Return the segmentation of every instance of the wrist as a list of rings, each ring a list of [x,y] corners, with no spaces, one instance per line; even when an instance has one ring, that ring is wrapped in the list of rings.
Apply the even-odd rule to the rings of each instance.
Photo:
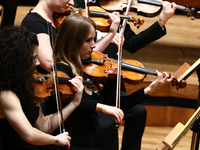
[[[53,145],[59,145],[59,140],[57,136],[53,136],[54,140],[53,141]]]
[[[76,100],[74,100],[70,103],[74,106],[72,107],[76,107],[74,108],[78,107],[80,105],[80,101]]]
[[[144,94],[147,95],[151,94],[151,90],[149,86],[144,89]]]
[[[96,107],[96,111],[102,111],[102,107],[103,105],[99,103],[97,103]]]

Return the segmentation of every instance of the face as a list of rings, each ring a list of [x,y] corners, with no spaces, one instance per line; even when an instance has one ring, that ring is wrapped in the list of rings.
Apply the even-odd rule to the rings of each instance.
[[[54,12],[60,13],[64,13],[66,10],[67,9],[71,6],[75,5],[74,4],[74,1],[72,0],[54,0],[54,7],[55,5],[54,9],[55,7]]]
[[[39,66],[40,64],[39,60],[38,59],[38,46],[35,46],[33,56],[33,60],[34,66]]]
[[[92,25],[89,31],[89,33],[86,39],[83,44],[80,48],[80,55],[81,59],[88,59],[90,56],[94,48],[96,47],[95,44],[94,40],[95,36],[95,30],[93,26]]]

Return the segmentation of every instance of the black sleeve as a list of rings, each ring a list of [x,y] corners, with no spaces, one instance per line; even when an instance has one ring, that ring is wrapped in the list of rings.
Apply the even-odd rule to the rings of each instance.
[[[144,88],[143,88],[139,90],[135,92],[134,92],[130,95],[129,95],[126,93],[122,91],[121,95],[124,95],[122,96],[121,97],[121,106],[120,108],[124,111],[129,109],[133,107],[138,104],[142,103],[144,100],[148,98],[148,96],[144,94]],[[101,94],[103,98],[103,102],[102,103],[107,105],[116,106],[116,88],[111,87],[108,83],[104,83],[104,89],[99,93]]]
[[[149,97],[149,96],[144,94],[144,88],[143,88],[139,90],[135,92],[134,91],[131,95],[123,96],[121,98],[121,109],[123,110],[127,110],[135,106],[136,105],[141,103]]]
[[[44,33],[48,34],[47,24],[46,20],[39,15],[40,14],[34,13],[28,13],[23,20],[21,24],[21,26],[25,26],[26,28],[32,32],[36,33],[36,34],[40,33]]]
[[[83,93],[82,99],[80,104],[77,108],[77,109],[84,110],[86,112],[96,112],[96,110],[97,100],[90,96],[84,92]],[[72,72],[71,67],[68,66],[61,63],[57,63],[57,70],[60,71],[64,72],[65,73],[71,78],[75,77],[74,76]]]
[[[136,35],[131,29],[129,24],[127,24],[125,30],[124,34],[125,40],[123,47],[124,48],[131,53],[133,53],[144,47],[150,43],[160,38],[166,34],[166,30],[165,27],[161,28],[158,22],[155,22],[154,24],[147,29],[143,31]]]

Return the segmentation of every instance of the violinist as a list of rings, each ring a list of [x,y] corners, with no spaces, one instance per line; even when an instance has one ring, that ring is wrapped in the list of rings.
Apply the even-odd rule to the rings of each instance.
[[[73,113],[69,117],[65,122],[66,129],[70,134],[72,138],[71,143],[71,150],[77,149],[84,150],[94,150],[95,148],[90,145],[91,136],[101,127],[101,132],[106,132],[106,136],[102,138],[103,142],[108,144],[108,149],[117,149],[118,142],[116,138],[112,146],[109,144],[110,140],[112,142],[117,132],[115,121],[121,123],[124,116],[124,112],[145,100],[148,96],[151,93],[165,83],[171,82],[173,78],[168,78],[168,75],[165,71],[163,74],[157,71],[158,78],[154,81],[147,87],[139,90],[135,92],[130,95],[122,96],[121,99],[121,109],[115,107],[115,90],[106,82],[101,82],[104,86],[103,90],[102,90],[97,93],[91,87],[85,86],[82,98],[81,103]],[[55,53],[57,69],[60,71],[65,72],[69,77],[73,77],[76,75],[83,75],[83,71],[82,62],[90,58],[92,52],[96,46],[94,41],[95,35],[95,29],[96,27],[93,21],[86,17],[75,14],[72,14],[66,18],[62,23],[59,29],[55,45]],[[53,98],[40,105],[46,105],[47,113],[52,113],[52,111],[55,111],[55,103]],[[112,125],[102,130],[102,125],[109,123],[109,125],[112,121]],[[62,99],[63,107],[70,101]],[[99,122],[99,117],[103,117],[104,122]],[[102,150],[105,148],[97,148]],[[162,77],[164,73],[165,77]],[[51,134],[57,134],[56,132]],[[84,140],[81,138],[84,137]]]
[[[47,134],[51,132],[59,126],[58,117],[58,113],[51,114],[47,116],[43,115],[40,105],[36,102],[36,98],[34,94],[33,81],[33,72],[35,68],[35,65],[39,65],[37,48],[38,48],[38,41],[35,33],[32,33],[25,28],[19,27],[7,27],[0,30],[0,70],[1,68],[0,80],[0,138],[2,141],[3,150],[13,150],[11,149],[20,150],[36,150],[38,145],[46,145],[53,144],[63,146],[67,146],[68,150],[70,147],[70,142],[71,138],[68,132],[60,133],[54,136]],[[81,77],[76,77],[70,81],[76,90],[74,97],[70,104],[66,106],[63,110],[63,118],[66,119],[70,114],[80,103],[81,98],[83,90],[82,79]]]
[[[163,1],[162,4],[163,9],[162,10],[159,17],[158,21],[157,21],[145,30],[137,34],[133,31],[132,30],[129,24],[126,24],[124,35],[124,41],[123,48],[131,53],[135,53],[136,52],[140,49],[144,47],[152,42],[157,40],[166,35],[166,30],[165,26],[167,22],[173,15],[176,9],[176,4],[167,2],[168,1]],[[124,128],[122,144],[122,150],[140,150],[141,146],[142,136],[145,128],[146,118],[146,111],[144,107],[140,104],[139,104],[134,107],[125,113],[125,117],[126,123],[124,124]],[[111,43],[105,50],[101,50],[104,54],[108,54],[108,57],[111,58],[117,59],[118,57],[117,55],[118,47],[117,47],[121,37],[119,39],[119,34],[117,33],[115,37],[113,39]],[[104,150],[109,150],[111,149],[107,149],[107,144],[105,144],[98,139],[99,135],[97,134],[91,139],[93,139],[92,143],[96,146],[100,146],[104,147]],[[85,8],[85,4],[84,0],[74,0],[74,7],[79,8]],[[101,0],[89,0],[89,5],[92,6],[100,6],[99,1]],[[116,83],[114,79],[114,81],[110,80],[109,82],[111,87],[116,88]],[[125,91],[126,91],[125,87],[122,83],[122,88],[121,94],[126,95]],[[106,33],[104,32],[100,32],[102,33],[97,37],[102,37],[101,41]],[[94,51],[96,51],[95,48]]]
[[[38,58],[40,62],[40,66],[36,68],[40,73],[44,73],[44,74],[48,72],[52,69],[52,45],[53,45],[52,41],[55,42],[56,35],[58,30],[56,26],[55,25],[53,15],[55,13],[64,13],[68,8],[74,4],[73,0],[39,0],[38,4],[32,9],[30,11],[25,17],[20,25],[24,26],[31,31],[37,34],[38,39],[39,41],[38,54]],[[107,35],[103,41],[96,43],[100,46],[96,47],[98,48],[104,49],[109,44],[116,33],[116,28],[118,28],[119,22],[120,22],[118,13],[108,13],[107,15],[109,16],[112,21],[110,31],[109,29],[109,34]],[[53,35],[51,35],[51,27],[53,31]],[[102,45],[101,42],[105,42]]]

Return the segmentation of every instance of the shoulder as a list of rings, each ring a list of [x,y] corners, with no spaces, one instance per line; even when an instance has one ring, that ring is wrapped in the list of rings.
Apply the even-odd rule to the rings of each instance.
[[[1,91],[0,96],[0,109],[5,115],[6,110],[7,112],[11,110],[17,110],[15,109],[21,108],[21,104],[19,99],[15,93],[9,90],[3,90],[5,91]]]
[[[1,91],[0,96],[0,100],[1,100],[4,99],[2,100],[13,98],[18,98],[16,94],[13,92],[9,90],[3,90],[5,91]]]
[[[74,77],[71,67],[65,64],[61,63],[56,63],[57,69],[59,71],[61,71],[65,73],[70,77],[73,78]]]
[[[41,16],[37,13],[28,13],[23,20],[21,24],[21,25],[26,27],[29,30],[36,33],[36,34],[41,33],[47,33],[47,21]]]

